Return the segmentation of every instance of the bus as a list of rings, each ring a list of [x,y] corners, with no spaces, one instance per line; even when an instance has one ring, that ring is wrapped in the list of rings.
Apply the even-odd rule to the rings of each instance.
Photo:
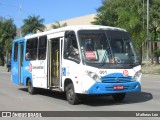
[[[78,104],[82,96],[87,95],[111,95],[115,101],[122,101],[125,97],[128,92],[141,92],[141,61],[139,56],[136,52],[129,34],[126,30],[120,28],[107,26],[93,25],[80,25],[78,26],[69,26],[51,30],[39,33],[27,35],[24,37],[14,40],[13,41],[12,49],[11,68],[11,77],[14,84],[26,86],[30,94],[33,94],[37,92],[37,88],[49,89],[49,90],[62,92],[66,93],[66,98],[69,103],[73,105]]]

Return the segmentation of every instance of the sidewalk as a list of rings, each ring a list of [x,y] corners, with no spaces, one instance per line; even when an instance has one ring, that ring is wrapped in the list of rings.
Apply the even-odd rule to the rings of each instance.
[[[158,77],[160,78],[160,74],[152,74],[142,73],[142,77],[147,77],[151,76]]]
[[[0,69],[6,69],[6,66],[0,66]]]
[[[160,65],[152,64],[153,65],[150,64],[148,65],[142,65],[142,73],[145,74],[158,75],[160,75]]]
[[[7,71],[7,67],[5,66],[0,66],[0,71]]]

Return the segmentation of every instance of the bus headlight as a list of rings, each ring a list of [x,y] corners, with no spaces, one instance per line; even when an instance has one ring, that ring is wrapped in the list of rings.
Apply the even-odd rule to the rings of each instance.
[[[90,71],[86,71],[87,75],[97,82],[101,82],[100,78],[97,74]]]
[[[141,70],[139,71],[137,71],[134,76],[133,79],[134,81],[138,79],[142,74]]]

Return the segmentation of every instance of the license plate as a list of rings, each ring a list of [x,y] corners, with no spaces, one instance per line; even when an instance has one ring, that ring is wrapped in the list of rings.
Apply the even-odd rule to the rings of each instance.
[[[115,89],[113,90],[123,90],[124,88],[124,86],[123,85],[120,85],[112,87]]]

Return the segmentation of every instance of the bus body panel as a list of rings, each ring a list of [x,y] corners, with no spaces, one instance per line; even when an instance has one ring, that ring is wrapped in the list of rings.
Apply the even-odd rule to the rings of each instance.
[[[133,64],[129,61],[136,61],[136,56],[134,59],[134,52],[131,54],[127,53],[113,54],[120,59],[123,54],[124,59],[116,63],[110,63],[111,56],[109,56],[112,52],[108,51],[108,46],[109,42],[105,44],[105,37],[102,31],[107,29],[119,31],[123,32],[127,32],[124,30],[119,28],[115,28],[102,26],[85,26],[79,27],[77,26],[73,27],[66,27],[54,30],[47,31],[42,33],[39,33],[32,35],[13,41],[12,52],[12,60],[11,64],[12,69],[12,73],[11,77],[14,84],[21,84],[27,87],[27,81],[30,79],[32,83],[33,87],[40,88],[50,89],[55,90],[59,89],[62,91],[66,91],[66,81],[69,80],[73,85],[75,93],[84,94],[113,94],[118,93],[137,92],[141,92],[141,75],[142,77],[141,68],[141,64]],[[27,42],[29,39],[36,38],[40,41],[39,38],[42,36],[47,36],[46,59],[44,60],[38,60],[38,58],[34,60],[26,60],[25,56],[27,52]],[[81,43],[78,43],[80,60],[81,61],[77,62],[73,59],[65,58],[65,43],[69,38],[65,38],[68,34],[74,32],[77,37],[77,41],[81,39]],[[87,38],[90,37],[95,40],[90,42],[96,41],[96,39],[101,39],[95,43],[97,47],[96,50],[84,52],[87,48],[87,44],[91,41]],[[127,46],[126,51],[131,49],[131,43],[125,39],[121,41],[116,40],[120,43],[125,43],[122,47]],[[15,59],[15,44],[18,43],[17,59]],[[93,30],[93,34],[90,34],[90,32],[83,33],[83,30]],[[99,42],[100,40],[104,40],[103,43]],[[39,48],[37,46],[37,55]],[[128,60],[130,63],[124,63]],[[20,52],[22,48],[23,48],[23,52]],[[123,61],[125,61],[121,64],[118,64]],[[118,67],[112,67],[115,65]],[[77,35],[79,32],[80,36]],[[119,67],[122,65],[124,67]],[[59,82],[57,85],[57,80]],[[96,32],[98,33],[96,36]],[[72,35],[69,36],[73,37]],[[56,81],[55,83],[52,82]]]
[[[13,55],[15,54],[12,54],[12,64],[11,62],[12,70],[12,76],[11,74],[12,81],[13,83],[18,85],[19,84],[26,86],[27,86],[27,80],[30,79],[33,84],[33,87],[46,88],[47,88],[47,60],[42,60],[28,61],[25,59],[26,47],[26,40],[24,38],[20,38],[22,39],[15,40],[13,43],[12,51],[14,51],[15,42],[16,43],[18,43],[18,53],[17,60],[14,60],[14,56]],[[23,56],[22,55],[21,57],[23,57],[22,59],[22,64],[20,67],[20,52],[21,52],[20,48],[20,44],[23,43],[24,46],[23,51]]]
[[[47,75],[46,64],[47,64],[46,60],[39,60],[41,61],[36,60],[35,61],[31,61],[29,65],[30,71],[30,72],[32,75],[33,87],[46,88],[47,88]]]
[[[82,68],[83,70],[83,66],[81,66],[81,65],[69,60],[61,60],[63,61],[62,64],[62,89],[64,92],[65,88],[64,84],[66,79],[70,79],[74,85],[74,89],[76,93],[82,93],[83,89],[82,82],[83,79],[80,77],[82,77],[81,75],[83,71]],[[93,80],[92,82],[94,83]]]
[[[75,87],[75,89],[74,87],[76,93],[85,94],[107,94],[111,93],[128,92],[136,92],[141,91],[141,75],[138,79],[134,80],[133,81],[133,77],[136,73],[137,72],[141,70],[141,67],[139,66],[135,67],[132,69],[98,69],[93,67],[85,66],[78,64],[72,61],[63,60],[63,64],[69,66],[63,66],[64,69],[65,67],[65,72],[63,72],[62,76],[63,80],[62,78],[63,84],[65,79],[70,78],[72,81]],[[101,79],[103,79],[103,82],[101,83],[95,81],[87,75],[86,71],[92,71],[92,72],[97,74],[100,78]],[[124,86],[124,90],[117,91],[113,90],[114,86],[119,86],[117,85],[122,85]],[[112,91],[107,89],[108,86]],[[95,89],[100,89],[96,91]],[[127,87],[129,88],[126,88]]]
[[[11,74],[12,82],[16,84],[23,84],[23,63],[24,55],[23,57],[24,51],[24,44],[25,40],[24,38],[20,38],[20,39],[14,41],[12,45],[12,51],[15,53],[13,54],[12,52],[11,64],[11,72],[12,72]],[[15,47],[16,51],[14,51],[14,49]],[[22,48],[22,49],[19,48],[23,47]]]
[[[109,94],[118,93],[135,92],[140,92],[141,90],[141,78],[142,74],[136,79],[134,79],[135,74],[142,69],[140,68],[142,67],[138,66],[131,69],[103,69],[95,70],[98,72],[95,72],[99,75],[102,82],[96,82],[90,87],[86,89],[86,93],[89,94]],[[120,90],[114,90],[115,85],[116,86],[123,86],[124,88]],[[103,74],[106,73],[108,74]],[[103,72],[104,71],[106,72]]]

